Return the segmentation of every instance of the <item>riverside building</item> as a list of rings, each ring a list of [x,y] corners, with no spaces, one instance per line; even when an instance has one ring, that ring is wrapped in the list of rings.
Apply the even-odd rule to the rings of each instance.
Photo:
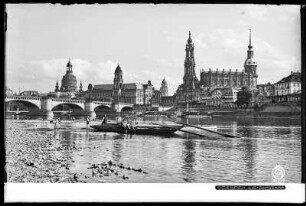
[[[275,92],[273,99],[276,102],[297,102],[301,101],[301,73],[299,72],[291,72],[291,74],[286,77],[285,77],[276,83],[274,84]]]
[[[119,64],[118,65],[115,70],[113,84],[100,84],[94,85],[92,91],[87,90],[85,93],[85,97],[89,97],[93,100],[97,100],[100,101],[117,103],[118,101],[122,103],[127,103],[135,105],[155,105],[159,103],[160,93],[158,89],[157,91],[149,79],[148,84],[134,83],[124,83],[123,78],[123,72]]]

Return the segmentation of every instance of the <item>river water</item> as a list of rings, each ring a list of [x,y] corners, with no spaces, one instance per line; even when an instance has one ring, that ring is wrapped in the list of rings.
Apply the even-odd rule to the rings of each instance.
[[[87,182],[122,182],[145,183],[180,183],[184,182],[199,183],[271,183],[275,181],[272,174],[273,169],[277,164],[285,169],[285,177],[281,180],[287,183],[301,183],[301,141],[302,135],[301,120],[285,118],[249,119],[239,118],[220,118],[200,119],[188,119],[188,123],[205,127],[215,131],[236,135],[242,138],[208,138],[191,135],[181,132],[177,132],[171,137],[140,135],[133,135],[95,132],[86,128],[85,120],[77,120],[73,122],[62,122],[62,129],[53,131],[46,131],[46,133],[52,133],[58,146],[69,145],[75,145],[84,149],[77,151],[56,151],[57,155],[71,160],[70,170],[89,176]],[[140,168],[148,174],[126,170],[122,172],[130,178],[124,179],[114,175],[100,177],[92,176],[92,172],[88,167],[92,164],[97,164],[110,160],[116,164],[120,163],[135,168]],[[18,120],[23,128],[53,128],[49,121]],[[144,119],[144,121],[166,121],[161,117]],[[194,131],[191,127],[185,130]],[[182,118],[177,121],[187,121]]]

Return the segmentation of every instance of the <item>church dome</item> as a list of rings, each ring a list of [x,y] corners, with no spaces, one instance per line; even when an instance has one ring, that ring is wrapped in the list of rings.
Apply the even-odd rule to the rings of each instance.
[[[69,58],[68,64],[67,62],[67,67],[66,74],[63,76],[62,81],[61,87],[61,91],[66,92],[73,92],[77,91],[77,82],[76,77],[73,73],[72,69],[72,65]]]

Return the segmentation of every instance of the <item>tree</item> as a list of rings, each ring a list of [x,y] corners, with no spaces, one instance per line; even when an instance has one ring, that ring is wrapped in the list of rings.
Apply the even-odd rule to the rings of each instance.
[[[252,94],[248,87],[242,87],[242,90],[237,93],[237,100],[236,102],[237,106],[241,106],[239,107],[246,105],[246,107],[248,107],[252,97]]]

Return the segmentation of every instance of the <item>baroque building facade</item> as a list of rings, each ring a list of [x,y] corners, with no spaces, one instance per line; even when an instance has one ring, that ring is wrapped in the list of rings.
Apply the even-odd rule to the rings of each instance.
[[[165,77],[162,81],[160,89],[160,95],[161,97],[166,96],[168,96],[168,85],[165,79]]]
[[[283,78],[279,81],[274,84],[275,92],[273,99],[277,102],[297,102],[301,101],[301,73],[299,72],[291,72],[291,74],[286,77]]]
[[[149,80],[147,84],[135,83],[124,83],[123,78],[123,72],[119,64],[118,65],[115,70],[113,84],[101,84],[95,85],[91,91],[87,90],[85,93],[85,97],[87,98],[89,97],[94,100],[109,102],[116,103],[120,102],[121,103],[127,103],[135,105],[150,105],[155,104],[160,101],[159,98],[160,94],[159,90],[156,90],[150,80]]]

